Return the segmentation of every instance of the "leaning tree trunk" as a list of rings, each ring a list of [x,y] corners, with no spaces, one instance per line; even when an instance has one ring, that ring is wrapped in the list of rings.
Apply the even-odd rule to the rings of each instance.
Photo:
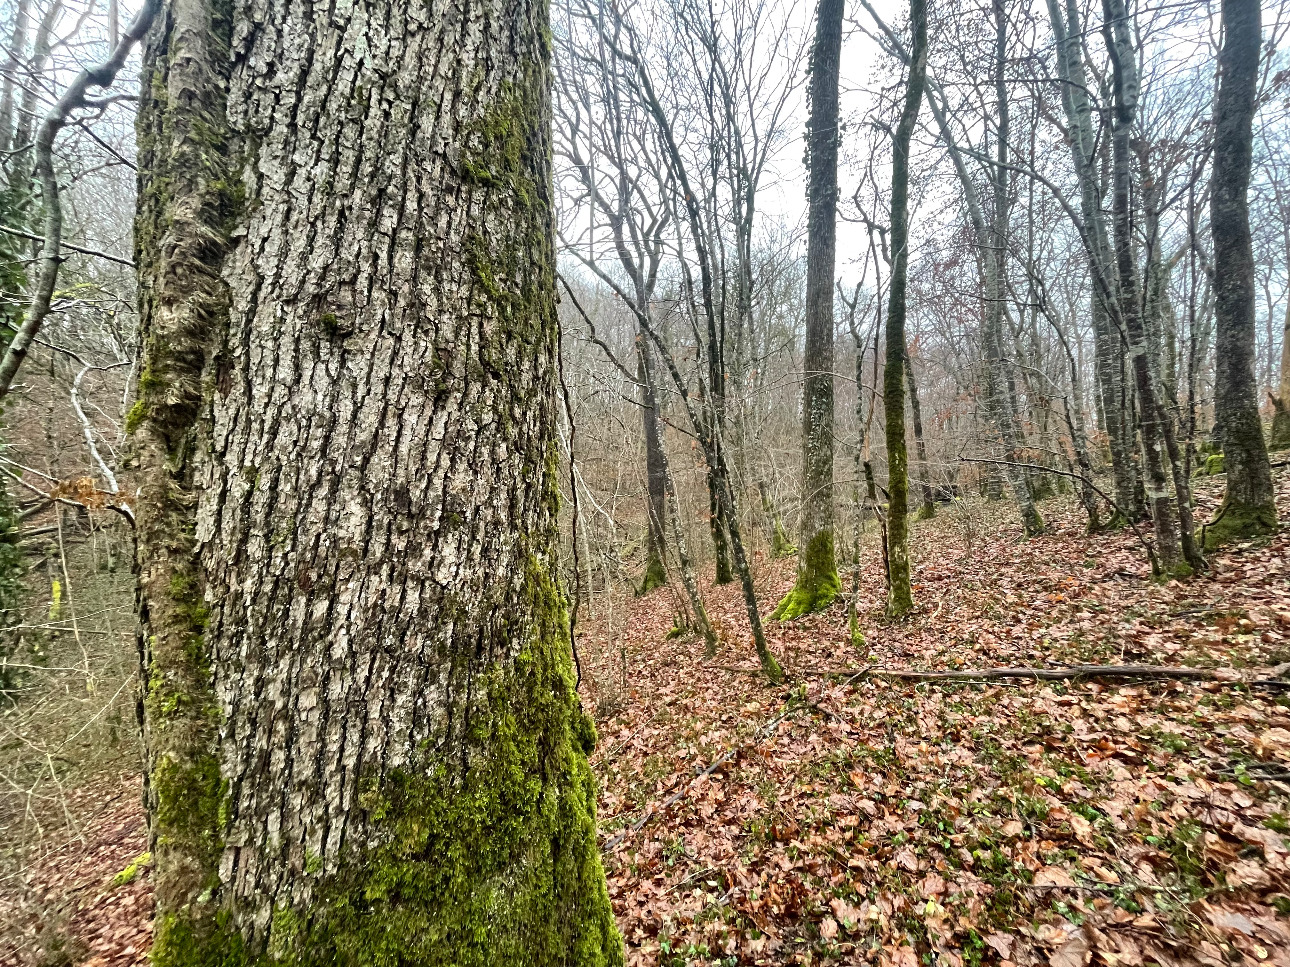
[[[646,550],[646,567],[639,593],[643,595],[667,582],[665,563],[666,465],[663,450],[660,407],[648,357],[650,352],[648,340],[643,332],[637,337],[638,363],[638,380],[641,384],[643,425],[646,453],[647,513]]]
[[[836,238],[839,79],[844,0],[819,0],[810,72],[810,113],[807,136],[808,192],[806,331],[804,355],[802,515],[796,584],[771,616],[786,620],[826,608],[841,590],[835,556],[834,525],[834,344],[834,282]]]
[[[886,356],[883,384],[889,475],[888,590],[887,613],[892,617],[903,616],[913,609],[908,542],[908,465],[904,413],[905,387],[904,364],[906,356],[905,330],[909,224],[908,203],[910,145],[917,121],[926,78],[927,58],[927,0],[910,0],[912,36],[909,63],[909,73],[902,112],[893,142],[891,230],[893,264],[886,324]]]
[[[1261,40],[1260,0],[1223,0],[1221,10],[1224,38],[1219,57],[1220,81],[1215,106],[1214,160],[1211,181],[1211,227],[1214,249],[1214,277],[1216,326],[1215,416],[1227,477],[1226,496],[1213,522],[1206,529],[1206,544],[1216,546],[1230,540],[1275,531],[1277,520],[1268,454],[1262,431],[1253,366],[1255,333],[1255,277],[1247,195],[1251,171],[1252,131]]]
[[[367,0],[332,8],[253,0],[230,7],[207,0],[169,0],[146,53],[140,122],[140,208],[136,232],[145,361],[130,422],[140,473],[138,555],[149,810],[157,870],[154,963],[622,964],[595,839],[593,780],[586,758],[595,734],[575,695],[564,597],[557,583],[556,332],[545,4],[530,2],[409,5]]]

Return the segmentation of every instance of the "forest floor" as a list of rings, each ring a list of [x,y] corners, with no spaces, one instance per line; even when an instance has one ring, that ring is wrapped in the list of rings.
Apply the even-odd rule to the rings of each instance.
[[[933,965],[1290,964],[1290,689],[1248,682],[1290,658],[1290,532],[1211,555],[1212,572],[1188,581],[1155,582],[1132,533],[1087,536],[1074,503],[1058,497],[1043,505],[1051,533],[1025,542],[1004,504],[955,503],[913,528],[916,611],[907,622],[884,621],[881,561],[872,530],[861,546],[859,594],[863,648],[851,644],[843,605],[793,623],[767,622],[768,637],[790,680],[778,688],[743,670],[756,665],[745,614],[735,585],[705,589],[724,644],[710,660],[693,637],[669,637],[675,603],[667,590],[597,608],[579,625],[584,699],[597,718],[600,742],[592,761],[602,787],[599,820],[610,891],[632,965],[842,964]],[[67,793],[79,836],[0,881],[0,964],[18,963],[18,949],[44,948],[47,961],[100,967],[144,963],[149,934],[150,889],[136,779],[126,775]],[[867,666],[940,669],[1069,664],[1153,664],[1234,669],[1219,681],[891,681],[862,674]],[[793,560],[757,563],[764,614],[792,584]],[[1200,520],[1210,518],[1221,494],[1221,477],[1199,486]],[[1290,525],[1290,471],[1277,479],[1282,525]],[[841,678],[806,673],[848,669]]]

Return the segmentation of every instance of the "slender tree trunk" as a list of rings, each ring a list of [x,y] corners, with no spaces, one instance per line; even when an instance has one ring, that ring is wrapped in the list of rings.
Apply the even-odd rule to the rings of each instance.
[[[1230,540],[1273,532],[1278,525],[1268,453],[1262,432],[1254,373],[1255,277],[1247,195],[1251,173],[1252,131],[1261,43],[1261,13],[1259,0],[1223,0],[1221,7],[1224,37],[1219,57],[1220,80],[1215,106],[1214,160],[1211,181],[1211,230],[1213,239],[1216,334],[1215,416],[1224,457],[1227,488],[1222,506],[1206,530],[1206,544],[1214,547]]]
[[[757,485],[763,512],[767,522],[767,528],[771,536],[771,559],[778,559],[795,553],[797,549],[791,542],[783,525],[778,508],[771,497],[766,484],[764,480],[759,480]]]
[[[1290,300],[1288,300],[1283,319],[1282,341],[1280,363],[1279,390],[1278,395],[1272,398],[1274,409],[1270,449],[1281,449],[1290,448]]]
[[[996,35],[995,81],[998,119],[996,151],[998,162],[992,169],[994,210],[986,261],[986,306],[984,344],[987,384],[987,406],[1003,443],[1005,459],[1002,469],[1014,496],[1026,537],[1041,534],[1044,529],[1026,474],[1022,468],[1024,437],[1018,413],[1015,388],[1009,370],[1004,343],[1009,198],[1008,187],[1008,99],[1005,74],[1006,60],[1006,15],[1002,0],[994,0]]]
[[[923,428],[920,402],[912,365],[912,359],[906,354],[905,362],[906,370],[906,381],[908,389],[922,499],[922,503],[918,515],[919,519],[932,519],[935,515],[935,505],[933,500]]]
[[[149,809],[157,868],[154,964],[289,962],[301,964],[603,965],[623,963],[595,841],[594,782],[585,758],[595,735],[575,696],[564,598],[557,584],[556,313],[554,296],[546,5],[531,2],[410,5],[367,0],[332,9],[261,0],[233,8],[206,0],[170,0],[146,53],[140,120],[140,208],[136,238],[145,361],[130,422],[141,475],[138,557]]]
[[[647,502],[646,561],[645,573],[639,593],[643,595],[667,582],[665,564],[666,464],[663,449],[660,408],[648,358],[650,351],[647,337],[642,333],[637,338],[638,362],[638,380],[641,384],[643,428],[646,452]]]
[[[1113,70],[1114,105],[1112,126],[1114,239],[1119,292],[1119,311],[1128,335],[1140,412],[1140,424],[1146,476],[1144,481],[1152,511],[1161,564],[1169,574],[1191,569],[1181,557],[1177,511],[1166,473],[1165,411],[1159,397],[1143,318],[1131,206],[1132,159],[1130,138],[1136,114],[1139,89],[1139,80],[1124,0],[1103,0],[1105,16],[1104,35]]]
[[[912,37],[909,72],[902,112],[894,139],[893,160],[891,230],[893,262],[886,327],[886,361],[884,373],[884,403],[889,471],[888,556],[888,590],[887,613],[892,617],[902,617],[913,608],[908,541],[908,475],[904,412],[905,391],[904,362],[906,355],[905,333],[909,222],[908,204],[910,147],[924,91],[927,63],[927,0],[910,0]]]
[[[1076,0],[1066,0],[1065,15],[1058,0],[1048,0],[1050,23],[1056,39],[1058,75],[1061,80],[1062,101],[1071,134],[1069,140],[1073,163],[1080,189],[1081,215],[1089,237],[1086,252],[1093,284],[1090,311],[1095,347],[1096,398],[1102,426],[1107,433],[1117,506],[1137,517],[1136,470],[1133,461],[1133,432],[1124,407],[1123,341],[1113,321],[1098,276],[1105,281],[1107,290],[1115,285],[1115,267],[1103,210],[1101,183],[1098,176],[1096,149],[1097,142],[1083,56],[1083,28]],[[1123,526],[1118,511],[1109,526]]]
[[[4,155],[7,168],[7,154],[13,147],[15,94],[21,62],[26,46],[26,37],[32,0],[19,0],[14,8],[14,22],[4,67],[0,72],[0,154]]]
[[[721,483],[719,473],[709,464],[706,481],[709,495],[709,527],[714,547],[715,559],[715,583],[719,585],[729,583],[734,580],[734,572],[731,561],[730,546],[727,536],[727,529],[724,525],[723,504],[720,493]]]
[[[1178,408],[1176,385],[1176,371],[1170,368],[1167,331],[1172,325],[1168,291],[1168,279],[1171,268],[1160,255],[1159,215],[1166,186],[1158,182],[1151,168],[1149,155],[1143,146],[1139,146],[1142,208],[1144,215],[1147,255],[1144,300],[1145,329],[1154,385],[1158,388],[1159,423],[1164,441],[1177,503],[1180,542],[1184,561],[1194,570],[1204,569],[1205,562],[1196,538],[1193,517],[1189,476],[1184,455],[1177,440],[1176,423]]]
[[[680,510],[674,481],[664,448],[660,444],[656,453],[657,464],[650,469],[657,470],[663,486],[668,514],[659,513],[658,520],[670,515],[679,569],[694,621],[705,642],[705,653],[710,657],[716,654],[718,640],[701,594],[681,522]],[[642,332],[640,339],[641,352],[639,357],[647,399],[658,400],[651,354],[646,351],[648,333]],[[665,541],[659,540],[659,555],[665,560]]]
[[[844,0],[820,0],[817,10],[815,37],[811,55],[810,86],[810,115],[807,134],[808,200],[805,368],[803,399],[803,480],[800,548],[796,584],[780,602],[772,617],[788,620],[826,608],[841,591],[835,556],[834,460],[834,274],[835,270],[840,57],[844,8]]]

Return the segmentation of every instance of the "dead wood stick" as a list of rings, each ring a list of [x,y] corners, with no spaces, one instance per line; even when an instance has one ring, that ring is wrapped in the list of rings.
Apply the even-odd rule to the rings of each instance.
[[[1147,678],[1250,683],[1275,680],[1290,670],[1285,666],[1276,666],[1268,678],[1244,678],[1237,670],[1229,668],[1214,669],[1155,665],[1070,665],[1055,667],[999,667],[942,671],[929,671],[884,667],[876,667],[862,670],[802,668],[793,670],[799,676],[838,678],[842,677],[877,678],[924,681],[948,680],[952,681],[1020,679],[1056,681],[1084,678],[1137,679]],[[706,665],[709,669],[757,675],[760,669],[737,666]]]

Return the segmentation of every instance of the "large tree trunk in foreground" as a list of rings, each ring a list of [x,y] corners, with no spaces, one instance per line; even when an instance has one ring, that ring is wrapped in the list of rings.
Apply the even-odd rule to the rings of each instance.
[[[141,113],[138,239],[145,363],[131,420],[141,478],[139,557],[150,819],[158,873],[155,963],[421,964],[621,964],[594,833],[594,784],[585,758],[595,735],[574,694],[565,603],[556,581],[556,353],[545,4],[399,4],[369,0],[331,9],[257,0],[228,9],[209,0],[171,0],[146,55]]]
[[[835,557],[834,520],[833,432],[834,420],[834,283],[836,234],[839,80],[844,0],[819,0],[810,72],[810,114],[807,137],[808,163],[808,220],[803,409],[803,481],[800,549],[795,587],[780,602],[772,617],[788,620],[827,607],[841,590]]]
[[[909,73],[902,112],[893,143],[891,235],[893,263],[886,328],[886,357],[883,384],[889,475],[888,593],[887,612],[892,617],[904,616],[913,608],[908,545],[908,463],[904,415],[905,386],[904,365],[906,354],[905,333],[909,222],[908,203],[910,145],[918,116],[926,78],[927,54],[927,0],[911,0],[912,43],[910,48]]]
[[[1251,172],[1252,136],[1261,36],[1260,0],[1222,0],[1223,44],[1219,57],[1220,81],[1215,106],[1214,160],[1211,181],[1211,227],[1214,249],[1214,277],[1216,326],[1215,417],[1227,475],[1226,497],[1214,520],[1206,529],[1206,543],[1214,547],[1229,540],[1272,532],[1278,526],[1268,454],[1262,431],[1253,366],[1255,333],[1255,277],[1247,195]]]

